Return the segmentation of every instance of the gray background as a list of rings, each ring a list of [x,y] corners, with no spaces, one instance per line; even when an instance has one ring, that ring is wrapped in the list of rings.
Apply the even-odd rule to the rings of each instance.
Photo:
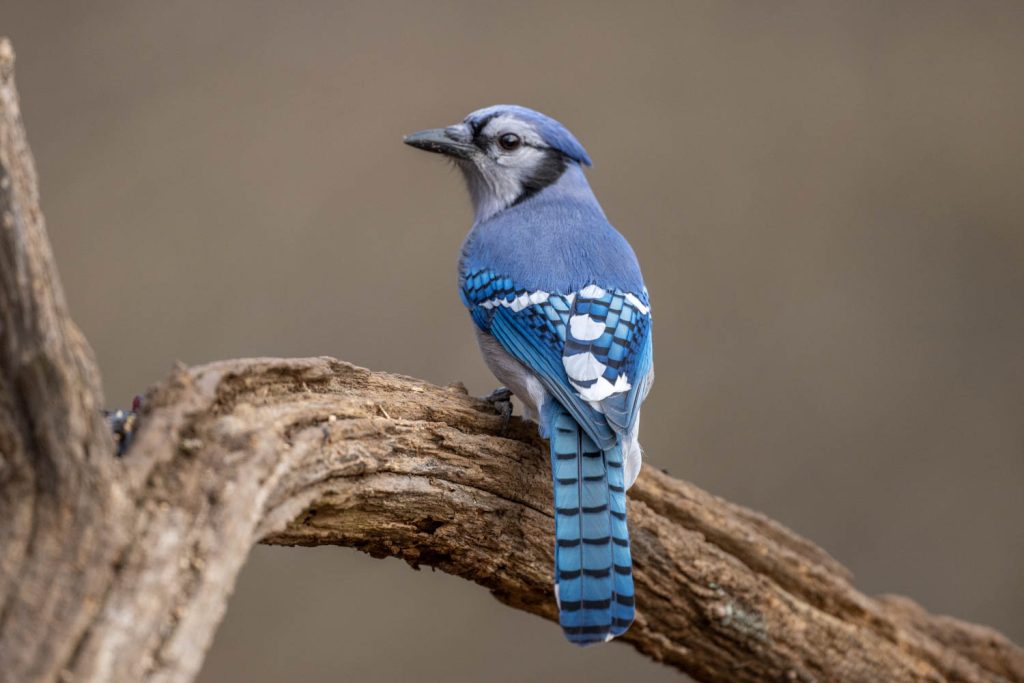
[[[438,159],[403,147],[402,133],[456,121],[472,109],[502,101],[531,105],[566,121],[596,160],[589,177],[608,214],[636,247],[654,300],[658,380],[644,412],[644,442],[652,465],[769,514],[818,542],[847,564],[867,592],[905,592],[932,610],[986,623],[1024,641],[1024,21],[1020,2],[692,2],[634,3],[53,2],[0,0],[0,32],[15,40],[24,113],[42,177],[44,208],[74,315],[98,352],[110,405],[125,405],[180,359],[189,363],[251,355],[329,355],[442,383],[460,379],[480,395],[492,388],[454,288],[456,252],[471,217],[460,179]],[[580,652],[564,643],[556,626],[502,607],[480,588],[449,577],[340,549],[257,549],[242,576],[201,681],[454,680],[680,680],[619,644]]]

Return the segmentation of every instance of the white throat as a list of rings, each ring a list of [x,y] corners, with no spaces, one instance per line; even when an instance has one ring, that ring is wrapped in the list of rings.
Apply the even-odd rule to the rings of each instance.
[[[487,173],[471,162],[464,162],[459,164],[460,168],[464,175],[474,210],[474,221],[479,222],[484,221],[510,206],[522,194],[522,184],[516,175],[505,173]]]

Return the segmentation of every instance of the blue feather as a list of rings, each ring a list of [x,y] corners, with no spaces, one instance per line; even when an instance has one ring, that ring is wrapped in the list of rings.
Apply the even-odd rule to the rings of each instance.
[[[524,331],[520,316],[500,308],[491,320],[490,332],[517,359],[536,373],[544,386],[584,429],[590,438],[606,449],[616,444],[615,434],[603,417],[595,409],[579,398],[567,381],[560,354],[553,354],[540,343],[537,336]]]
[[[623,481],[623,465],[620,445],[604,451],[597,447],[570,415],[556,401],[548,404],[546,420],[550,426],[550,443],[555,509],[555,579],[559,605],[559,621],[569,641],[581,645],[603,642],[626,631],[634,618],[634,593],[626,514],[626,499]]]

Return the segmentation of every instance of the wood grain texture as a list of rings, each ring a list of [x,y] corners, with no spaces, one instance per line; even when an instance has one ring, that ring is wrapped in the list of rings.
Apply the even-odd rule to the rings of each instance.
[[[399,556],[414,566],[428,565],[481,584],[507,605],[553,620],[552,571],[553,524],[547,452],[532,426],[515,420],[506,434],[488,403],[467,396],[461,386],[439,387],[408,377],[369,371],[331,358],[234,360],[177,370],[149,393],[136,438],[124,459],[117,459],[99,411],[103,399],[91,351],[68,316],[42,219],[35,173],[18,110],[11,45],[0,41],[0,560],[0,681],[189,681],[196,676],[238,573],[254,543],[351,546],[375,556]],[[630,493],[629,507],[638,601],[638,621],[623,639],[643,653],[705,681],[1024,681],[1024,652],[993,630],[930,614],[903,597],[868,598],[853,587],[848,572],[824,551],[765,517],[647,467]]]

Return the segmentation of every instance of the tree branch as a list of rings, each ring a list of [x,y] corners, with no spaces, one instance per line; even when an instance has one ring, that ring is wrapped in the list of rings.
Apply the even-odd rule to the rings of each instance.
[[[118,460],[98,412],[102,402],[92,355],[67,314],[39,208],[35,175],[18,112],[10,45],[0,44],[0,486],[0,681],[190,681],[198,671],[240,567],[255,542],[289,545],[337,544],[433,567],[476,582],[512,607],[555,619],[551,585],[553,530],[548,460],[534,427],[514,420],[507,435],[487,403],[469,397],[460,386],[440,388],[411,378],[369,371],[329,358],[236,360],[176,371],[149,394],[140,428],[126,457]],[[707,681],[1024,681],[1024,652],[991,629],[928,614],[905,598],[869,598],[853,589],[848,572],[819,548],[763,516],[647,468],[630,492],[629,509],[638,600],[638,621],[623,639],[649,656]]]

